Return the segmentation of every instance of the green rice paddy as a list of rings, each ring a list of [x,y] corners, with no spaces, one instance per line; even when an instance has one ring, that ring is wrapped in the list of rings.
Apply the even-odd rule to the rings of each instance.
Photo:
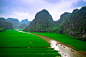
[[[0,32],[0,57],[49,57],[47,56],[51,57],[62,56],[57,52],[59,51],[57,51],[52,48],[47,48],[51,46],[45,41],[41,38],[40,38],[37,36],[25,33],[20,32],[13,30],[7,30],[3,32]]]
[[[86,51],[86,41],[82,41],[74,39],[71,38],[63,34],[50,33],[39,33],[33,32],[31,33],[42,35],[55,39],[66,44],[68,44],[74,47],[75,47],[75,49],[83,51]]]

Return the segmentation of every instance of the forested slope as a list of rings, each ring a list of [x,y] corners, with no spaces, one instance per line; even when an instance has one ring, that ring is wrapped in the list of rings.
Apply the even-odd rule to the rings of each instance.
[[[80,9],[74,9],[72,13],[70,13],[66,12],[61,15],[59,20],[55,22],[55,26],[51,29],[52,32],[61,33],[63,33],[71,37],[71,38],[75,38],[81,40],[86,40],[86,7],[85,6]]]
[[[8,22],[4,19],[6,18],[0,18],[0,31],[4,31],[6,29],[13,29],[13,26],[11,22]]]

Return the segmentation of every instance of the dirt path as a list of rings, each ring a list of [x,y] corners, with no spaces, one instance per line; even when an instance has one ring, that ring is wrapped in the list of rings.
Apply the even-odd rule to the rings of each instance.
[[[70,46],[58,41],[45,36],[31,33],[32,34],[37,36],[43,39],[48,43],[50,44],[53,49],[54,47],[54,49],[59,51],[59,52],[62,56],[63,57],[86,57],[86,53],[82,54],[84,53],[73,49],[74,48]]]

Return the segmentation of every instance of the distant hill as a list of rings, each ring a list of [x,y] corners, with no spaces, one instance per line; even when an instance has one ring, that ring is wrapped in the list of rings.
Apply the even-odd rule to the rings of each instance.
[[[39,12],[35,15],[35,19],[33,19],[33,20],[28,27],[25,28],[25,30],[37,32],[41,32],[48,31],[46,29],[52,26],[53,22],[53,21],[52,17],[47,10],[43,9],[43,10]]]
[[[21,24],[25,24],[23,23],[28,24],[28,19],[24,19],[26,20],[23,20],[19,23]]]
[[[14,18],[8,18],[5,20],[12,23],[14,28],[19,28],[20,24],[19,20]]]
[[[12,23],[14,28],[21,28],[19,27],[23,24],[26,24],[27,27],[31,21],[28,21],[28,19],[22,20],[20,23],[18,19],[12,18],[8,18],[5,20]]]
[[[21,24],[19,28],[22,29],[26,28],[27,26],[28,25],[24,23],[22,24]]]
[[[22,28],[25,27],[27,27],[29,25],[31,21],[27,21],[29,20],[28,19],[22,20],[20,23],[20,28],[24,29]],[[23,27],[21,27],[22,25]],[[24,25],[26,26],[23,26]]]
[[[0,18],[0,28],[9,29],[13,29],[13,26],[11,22],[7,22],[5,18]]]

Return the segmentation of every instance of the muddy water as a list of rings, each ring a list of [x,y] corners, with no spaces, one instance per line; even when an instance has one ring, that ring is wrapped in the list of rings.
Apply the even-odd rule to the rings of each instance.
[[[34,34],[35,35],[43,39],[48,43],[49,43],[51,47],[58,51],[60,52],[58,53],[60,53],[62,57],[86,57],[86,55],[81,53],[80,52],[69,47],[63,44],[62,43],[48,37],[40,35]]]
[[[74,49],[67,46],[58,41],[55,40],[48,37],[36,34],[32,34],[35,35],[43,39],[48,43],[49,43],[51,47],[58,51],[61,55],[63,57],[86,57],[86,54],[80,53],[79,51],[75,50]],[[31,34],[33,33],[31,33],[21,31],[18,32],[21,32]]]

